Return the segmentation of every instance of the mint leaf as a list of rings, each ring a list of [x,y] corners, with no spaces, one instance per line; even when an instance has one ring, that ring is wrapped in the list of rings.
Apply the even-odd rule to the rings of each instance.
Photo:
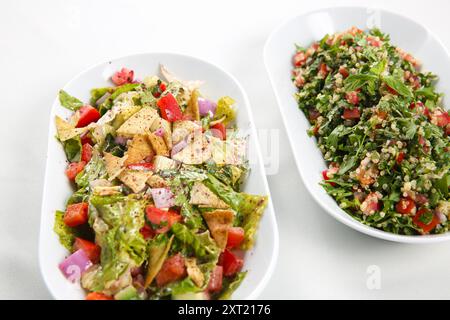
[[[381,78],[388,86],[394,90],[400,95],[404,96],[405,97],[412,98],[413,94],[410,88],[405,85],[401,79],[396,77],[390,76],[385,76]]]

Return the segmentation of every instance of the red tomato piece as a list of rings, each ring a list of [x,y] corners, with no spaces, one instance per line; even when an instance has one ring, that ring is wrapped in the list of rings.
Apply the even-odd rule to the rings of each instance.
[[[321,63],[320,67],[319,65],[319,70],[318,74],[319,74],[321,78],[325,78],[328,74],[330,72],[330,68],[324,63]]]
[[[405,153],[404,152],[400,152],[397,156],[396,158],[396,162],[399,164],[401,164],[405,157]]]
[[[431,122],[436,125],[440,127],[446,127],[450,122],[450,117],[448,113],[444,111],[440,110],[436,110],[432,113],[431,118]]]
[[[70,227],[75,227],[82,224],[86,223],[88,220],[88,203],[84,202],[73,204],[67,206],[64,216],[63,220],[66,225]]]
[[[397,212],[403,214],[407,215],[416,213],[416,207],[415,203],[412,199],[408,198],[401,198],[399,202],[397,203],[395,207]]]
[[[147,206],[146,211],[146,216],[148,220],[152,225],[152,229],[157,233],[164,233],[170,230],[170,229],[173,224],[181,221],[181,215],[176,212],[172,210],[165,211],[160,209],[153,206]]]
[[[80,249],[82,249],[86,254],[91,261],[91,262],[95,264],[99,262],[100,258],[101,250],[100,246],[90,241],[80,238],[76,237],[73,246],[73,250],[76,251]]]
[[[93,142],[91,138],[88,133],[85,133],[80,136],[81,144],[83,145],[87,143],[88,144],[93,145]]]
[[[352,108],[354,109],[345,108],[343,114],[343,118],[347,120],[354,119],[359,119],[360,117],[360,112],[358,108]]]
[[[218,292],[222,290],[223,271],[223,267],[218,265],[212,270],[207,288],[208,292]]]
[[[222,140],[226,140],[226,129],[225,125],[221,123],[214,124],[216,125],[211,126],[211,130],[215,130],[213,134],[213,135],[218,137]]]
[[[238,248],[244,239],[245,235],[244,229],[240,227],[231,227],[228,229],[227,248]]]
[[[413,221],[416,225],[422,229],[424,234],[426,234],[433,230],[439,223],[439,218],[428,209],[426,208],[421,208],[421,209],[417,211],[416,215],[414,216]],[[424,215],[432,215],[431,220],[428,224],[424,222],[422,216]]]
[[[342,75],[344,79],[348,77],[349,76],[349,72],[348,71],[345,67],[341,66],[340,65],[338,72]]]
[[[82,145],[81,160],[87,163],[91,160],[92,156],[93,148],[90,144],[86,143]]]
[[[158,100],[157,104],[160,110],[162,118],[170,122],[179,121],[177,120],[182,120],[183,116],[183,115],[177,101],[174,96],[170,93],[169,93]]]
[[[387,85],[386,86],[386,87],[388,91],[389,92],[394,95],[397,95],[398,94],[396,90]]]
[[[367,42],[370,46],[379,47],[381,46],[381,41],[378,37],[368,36],[367,38]]]
[[[151,227],[146,224],[140,230],[140,232],[144,238],[145,240],[150,239],[151,239],[155,236],[155,232]]]
[[[161,287],[171,282],[179,280],[186,276],[186,269],[184,260],[183,256],[179,253],[165,260],[159,272],[156,277],[156,282],[158,287]]]
[[[165,83],[161,82],[159,86],[160,91],[163,92],[167,89],[167,87]]]
[[[357,91],[354,91],[346,93],[346,99],[350,104],[357,105],[359,104],[359,98],[358,93]]]
[[[113,297],[106,295],[100,292],[90,292],[92,293],[88,293],[86,297],[86,300],[114,300]]]
[[[70,163],[65,171],[67,178],[70,180],[74,181],[79,172],[81,172],[84,168],[86,164],[84,161],[79,161],[81,162],[76,162]]]
[[[240,258],[227,249],[225,249],[222,253],[219,260],[219,266],[220,264],[223,268],[223,274],[226,276],[232,276],[236,274],[236,273],[240,271],[243,265],[243,259]]]
[[[293,58],[293,63],[295,67],[300,67],[304,65],[307,59],[307,56],[305,52],[301,51],[295,54]]]
[[[379,201],[379,196],[375,193],[373,192],[368,195],[362,203],[360,207],[361,211],[366,215],[371,215],[380,210],[381,209],[381,205]]]
[[[76,126],[78,128],[84,127],[88,125],[93,122],[95,122],[100,119],[101,116],[98,110],[93,107],[89,105],[85,105],[80,108],[77,112],[79,113],[79,118],[78,122]]]
[[[112,80],[114,84],[118,86],[128,83],[132,83],[133,81],[134,75],[134,71],[126,68],[122,68],[121,70],[116,72],[112,77]]]
[[[328,180],[332,179],[334,174],[336,174],[339,170],[339,168],[337,167],[330,167],[329,169],[322,171],[322,175],[324,180]],[[328,182],[331,186],[335,186],[337,185],[333,182]]]
[[[127,167],[128,169],[142,171],[150,171],[154,169],[154,168],[153,164],[148,162],[143,162],[145,163],[128,164]]]

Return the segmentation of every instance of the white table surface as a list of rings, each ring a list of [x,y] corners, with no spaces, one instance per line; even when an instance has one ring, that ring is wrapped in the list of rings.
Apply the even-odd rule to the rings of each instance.
[[[107,58],[148,51],[172,51],[194,55],[220,65],[236,76],[248,93],[253,109],[257,128],[279,130],[279,171],[268,176],[280,232],[280,254],[273,277],[260,298],[269,299],[348,298],[352,299],[411,298],[450,298],[450,243],[421,246],[397,244],[370,238],[340,224],[320,209],[307,192],[298,175],[272,90],[263,65],[262,51],[265,41],[271,30],[288,17],[311,9],[338,4],[369,4],[401,12],[423,23],[450,47],[449,20],[450,1],[440,1],[269,1],[166,1],[29,1],[3,0],[0,5],[0,110],[2,115],[0,134],[5,140],[0,144],[0,299],[51,299],[40,274],[37,255],[42,187],[44,178],[47,131],[49,124],[48,114],[58,89],[80,71]],[[366,284],[378,274],[380,280],[378,289]]]

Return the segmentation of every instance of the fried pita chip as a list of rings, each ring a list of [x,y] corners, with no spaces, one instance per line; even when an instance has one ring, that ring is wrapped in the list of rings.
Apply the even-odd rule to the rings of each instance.
[[[193,89],[191,96],[189,100],[186,108],[184,112],[184,116],[188,119],[196,121],[200,121],[200,116],[198,103],[198,99],[200,96],[199,90],[195,89],[194,91]]]
[[[151,172],[135,170],[126,169],[122,171],[118,177],[121,181],[131,189],[134,193],[138,193],[142,191],[145,187],[146,186],[146,182],[148,179],[152,174]]]
[[[171,123],[164,119],[159,117],[153,124],[151,128],[152,133],[160,128],[162,128],[164,132],[163,134],[163,138],[166,145],[169,150],[171,150],[173,145],[172,138],[172,134]]]
[[[188,138],[188,145],[179,152],[172,156],[173,159],[179,161],[183,163],[192,165],[201,164],[205,162],[211,158],[211,148],[207,139],[204,134],[196,134],[195,132]]]
[[[163,138],[154,134],[150,132],[148,135],[148,138],[151,144],[153,149],[157,155],[169,156],[169,150]]]
[[[200,125],[195,122],[187,120],[182,120],[178,121],[175,121],[173,124],[172,141],[174,145],[178,143],[196,130],[200,130],[202,129]]]
[[[195,182],[191,190],[190,197],[190,204],[197,205],[204,207],[214,208],[221,209],[226,209],[230,207],[214,193],[207,187],[203,183],[199,182]]]
[[[135,113],[127,120],[117,129],[117,135],[127,137],[131,137],[137,134],[147,134],[149,131],[154,121],[159,117],[157,111],[150,107],[144,107],[139,111]]]
[[[196,260],[196,258],[185,258],[185,265],[187,269],[187,273],[197,287],[202,287],[205,281],[205,279],[204,275],[198,266]]]
[[[168,187],[168,185],[166,181],[160,176],[156,174],[152,174],[147,180],[147,184],[152,188],[163,188]]]
[[[167,157],[159,155],[156,155],[153,159],[153,163],[155,172],[157,172],[163,170],[177,169],[179,167],[179,163]]]
[[[104,152],[104,156],[103,157],[105,164],[106,170],[109,176],[108,180],[112,180],[119,176],[124,169],[124,162],[126,161],[127,157],[127,156],[122,157],[122,158],[118,157],[106,152]]]
[[[88,127],[80,128],[75,128],[75,127],[58,116],[55,117],[55,122],[57,133],[58,139],[62,142],[66,141],[79,135],[80,135],[90,129]]]
[[[150,144],[145,135],[138,134],[140,135],[135,135],[131,141],[128,145],[128,149],[126,153],[128,157],[124,164],[126,165],[131,164],[139,163],[147,157],[152,157],[154,154],[153,150]]]
[[[234,217],[233,211],[229,210],[213,210],[215,211],[205,212],[202,214],[207,224],[212,236],[216,242],[219,248],[225,249],[227,242],[228,234],[228,230],[232,225]]]
[[[160,243],[153,245],[149,247],[149,258],[147,270],[147,275],[146,275],[144,287],[147,288],[152,282],[160,270],[167,256],[173,240],[174,236],[173,234],[167,243]]]

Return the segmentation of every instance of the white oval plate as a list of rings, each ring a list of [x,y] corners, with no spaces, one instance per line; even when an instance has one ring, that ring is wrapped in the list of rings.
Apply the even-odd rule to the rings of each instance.
[[[322,179],[320,174],[326,167],[322,155],[317,146],[315,139],[307,137],[306,130],[310,127],[307,119],[298,107],[293,95],[297,90],[291,81],[292,57],[295,51],[295,44],[307,46],[314,41],[321,39],[324,35],[346,30],[353,26],[363,29],[376,25],[384,32],[390,34],[392,43],[411,53],[423,62],[423,70],[431,71],[440,76],[437,89],[448,97],[450,93],[450,60],[447,50],[435,36],[422,25],[406,17],[394,13],[379,9],[359,7],[336,7],[332,8],[321,9],[294,17],[281,24],[269,37],[264,48],[264,60],[277,100],[287,132],[301,178],[314,199],[332,216],[346,225],[361,232],[375,237],[392,241],[411,243],[428,243],[450,240],[450,233],[438,235],[416,236],[397,235],[372,228],[355,220],[340,208],[319,184]]]
[[[237,103],[237,124],[240,131],[249,134],[249,159],[251,172],[245,186],[244,190],[250,193],[270,195],[258,143],[249,101],[243,89],[233,76],[216,66],[196,58],[183,55],[168,53],[148,53],[119,58],[94,66],[79,74],[62,89],[84,101],[89,101],[89,93],[91,88],[96,87],[111,86],[109,79],[113,73],[123,67],[133,69],[138,80],[147,75],[160,74],[159,67],[161,63],[181,78],[187,80],[201,80],[206,81],[201,88],[202,93],[213,99],[226,95],[232,97]],[[49,290],[56,299],[84,299],[85,294],[78,284],[71,284],[58,269],[58,265],[68,253],[58,240],[57,235],[53,232],[54,216],[55,210],[65,208],[65,202],[73,190],[67,180],[64,173],[67,164],[62,147],[55,138],[56,132],[54,124],[56,114],[66,118],[70,112],[62,107],[56,98],[51,111],[46,170],[41,217],[39,252],[41,272]],[[278,254],[278,230],[272,205],[270,200],[259,226],[256,243],[253,249],[246,254],[244,268],[249,271],[244,281],[233,295],[233,299],[255,299],[266,285],[273,271]]]

